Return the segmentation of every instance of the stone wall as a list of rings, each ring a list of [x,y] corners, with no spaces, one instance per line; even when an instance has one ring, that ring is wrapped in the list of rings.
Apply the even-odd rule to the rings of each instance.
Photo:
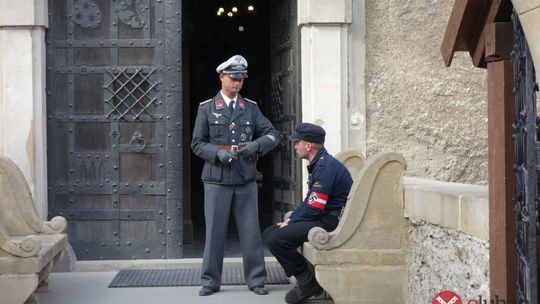
[[[486,186],[460,184],[405,177],[404,182],[404,191],[405,213],[411,224],[410,233],[409,282],[409,303],[430,303],[435,295],[444,290],[452,290],[462,297],[462,303],[467,303],[472,299],[477,299],[480,294],[484,300],[489,292],[489,240],[488,192]]]
[[[410,233],[411,238],[411,252],[409,270],[410,274],[409,303],[430,303],[435,295],[443,290],[451,290],[461,296],[463,304],[472,299],[477,299],[480,294],[484,300],[489,293],[489,248],[488,241],[476,238],[466,234],[453,230],[442,228],[426,222],[413,220]]]
[[[457,53],[450,68],[445,68],[439,51],[454,1],[440,0],[394,0],[390,1],[366,0],[366,100],[367,106],[367,157],[382,151],[394,151],[402,153],[408,161],[407,175],[446,181],[477,184],[487,184],[487,90],[485,82],[486,70],[474,68],[468,53]]]

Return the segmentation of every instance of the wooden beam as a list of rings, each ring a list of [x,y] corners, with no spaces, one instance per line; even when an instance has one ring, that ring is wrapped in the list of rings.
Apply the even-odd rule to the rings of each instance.
[[[496,24],[487,28],[486,33],[486,48],[489,52],[486,57],[492,59],[487,63],[488,77],[488,155],[489,194],[490,284],[490,299],[503,299],[508,303],[516,303],[517,291],[516,287],[517,279],[517,267],[515,243],[516,237],[516,218],[513,210],[514,206],[513,201],[515,190],[515,176],[513,168],[515,160],[515,155],[512,137],[513,132],[512,127],[515,118],[514,97],[512,91],[514,87],[513,65],[509,59],[511,49],[501,43],[509,43],[512,39],[513,33],[508,31],[506,25],[500,26]]]
[[[481,36],[476,33],[479,28],[483,29],[483,25],[479,27],[479,23],[483,21],[484,14],[482,13],[485,9],[487,4],[494,0],[456,0],[453,7],[440,50],[446,66],[449,67],[456,51],[471,51],[473,46],[470,44],[474,42],[474,46],[476,46],[475,38],[477,39]]]
[[[484,14],[480,20],[479,19],[478,27],[475,31],[475,33],[470,42],[471,47],[470,54],[472,58],[473,64],[476,67],[486,67],[485,58],[485,52],[484,52],[486,44],[485,29],[486,26],[491,24],[494,22],[498,12],[501,5],[501,0],[490,0],[484,5],[486,5],[483,9]]]
[[[486,37],[485,44],[485,59],[487,62],[496,61],[504,59],[506,60],[510,60],[514,41],[513,36],[513,27],[511,22],[500,22],[496,23],[492,23],[485,26],[484,32]]]

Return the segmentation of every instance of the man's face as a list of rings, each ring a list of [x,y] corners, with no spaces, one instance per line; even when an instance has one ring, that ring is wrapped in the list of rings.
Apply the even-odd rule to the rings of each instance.
[[[311,147],[311,144],[303,140],[299,140],[294,142],[294,147],[297,154],[298,158],[303,159],[308,159],[308,152]]]
[[[230,77],[224,74],[220,74],[220,78],[222,85],[222,90],[227,96],[232,97],[236,96],[238,94],[242,87],[244,79],[243,78],[237,79],[230,78]]]

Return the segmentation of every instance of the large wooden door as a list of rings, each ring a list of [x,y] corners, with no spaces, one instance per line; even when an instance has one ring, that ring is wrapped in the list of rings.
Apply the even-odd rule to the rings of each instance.
[[[299,36],[297,22],[297,0],[280,0],[270,2],[271,46],[271,86],[272,122],[280,134],[281,142],[274,154],[274,178],[273,182],[274,192],[274,221],[280,221],[285,213],[294,208],[301,198],[301,163],[295,157],[294,147],[288,139],[288,135],[292,133],[301,116],[299,54]]]
[[[68,219],[69,240],[80,260],[106,259],[177,258],[182,256],[182,187],[181,54],[181,1],[143,0],[49,0],[50,27],[46,34],[47,54],[48,171],[49,175],[49,216],[62,215]]]

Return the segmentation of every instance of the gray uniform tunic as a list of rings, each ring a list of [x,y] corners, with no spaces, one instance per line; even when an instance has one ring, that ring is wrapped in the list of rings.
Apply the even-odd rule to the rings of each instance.
[[[223,265],[224,245],[226,237],[229,214],[232,213],[238,230],[243,258],[245,279],[249,287],[264,286],[264,281],[266,277],[263,248],[258,219],[257,184],[256,186],[257,171],[254,163],[248,158],[240,157],[228,164],[221,163],[217,157],[218,145],[235,146],[242,142],[257,141],[259,145],[258,155],[264,155],[278,144],[278,133],[267,118],[263,115],[255,102],[238,95],[235,111],[231,114],[219,92],[213,99],[200,103],[194,129],[191,147],[194,153],[205,161],[201,178],[205,185],[205,205],[206,237],[201,274],[201,280],[202,286],[209,286],[219,291],[221,284],[221,274]]]

